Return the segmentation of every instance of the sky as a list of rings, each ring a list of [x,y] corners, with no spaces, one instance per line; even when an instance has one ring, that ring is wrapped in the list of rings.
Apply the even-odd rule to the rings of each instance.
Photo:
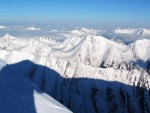
[[[25,23],[32,24],[80,24],[107,25],[111,26],[115,25],[144,26],[150,26],[150,0],[0,0],[0,24],[27,24]]]

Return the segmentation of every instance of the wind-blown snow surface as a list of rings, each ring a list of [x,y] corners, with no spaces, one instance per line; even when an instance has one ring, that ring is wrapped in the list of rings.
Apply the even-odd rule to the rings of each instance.
[[[11,66],[7,65],[4,61],[0,60],[0,92],[1,90],[0,97],[0,112],[3,113],[71,113],[71,111],[70,111],[55,100],[46,94],[42,92],[26,77],[21,75],[14,70],[11,69]]]
[[[0,51],[0,58],[7,62],[9,64],[20,62],[21,63],[15,65],[18,67],[12,68],[22,75],[26,76],[34,82],[40,89],[60,102],[71,110],[76,113],[91,113],[118,112],[116,113],[125,112],[137,112],[143,112],[147,113],[150,112],[150,96],[149,92],[150,86],[150,48],[150,41],[146,39],[144,40],[138,40],[133,43],[126,45],[123,43],[119,43],[109,40],[102,36],[94,36],[97,34],[85,35],[73,35],[62,42],[58,42],[46,37],[34,38],[29,41],[26,46],[15,48],[7,50],[3,47]],[[28,65],[25,69],[23,61],[27,59],[37,64],[47,66],[43,68],[38,67],[34,64]],[[48,71],[46,67],[50,70]],[[26,64],[30,64],[29,62]]]

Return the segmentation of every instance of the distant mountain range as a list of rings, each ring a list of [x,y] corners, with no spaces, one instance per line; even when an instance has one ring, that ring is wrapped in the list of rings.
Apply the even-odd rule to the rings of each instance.
[[[127,28],[117,28],[119,29],[115,29],[114,32],[116,33],[120,33],[133,34],[137,34],[146,35],[150,35],[150,29],[140,28],[135,29]]]

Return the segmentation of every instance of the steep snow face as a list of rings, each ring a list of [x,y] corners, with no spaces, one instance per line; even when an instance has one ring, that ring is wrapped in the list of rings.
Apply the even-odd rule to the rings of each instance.
[[[133,43],[131,47],[134,53],[134,54],[136,57],[145,61],[150,59],[150,40],[145,39],[143,40],[139,40],[134,43]]]
[[[134,59],[132,51],[129,48],[129,47],[121,43],[116,43],[105,38],[101,36],[87,36],[81,47],[81,48],[77,54],[75,61],[78,61],[83,63],[87,65],[92,65],[90,66],[98,67],[103,63],[105,62],[105,65],[111,66],[113,64],[119,64],[119,63],[127,61],[132,60]]]
[[[19,40],[12,36],[8,34],[7,34],[2,37],[0,37],[0,50],[6,50],[10,51],[15,49],[19,49],[25,46],[27,44],[21,40]]]
[[[150,79],[149,74],[150,70],[149,65],[150,65],[149,60],[150,56],[149,55],[150,40],[139,40],[129,45],[126,45],[122,43],[117,43],[107,39],[101,36],[89,35],[80,36],[74,35],[75,36],[70,35],[72,36],[61,42],[54,41],[46,37],[35,38],[30,40],[28,44],[22,48],[18,50],[0,50],[0,58],[7,62],[9,64],[20,62],[27,59],[37,64],[47,66],[45,67],[38,66],[34,64],[30,65],[32,63],[27,63],[28,65],[21,63],[13,68],[12,69],[17,71],[21,75],[26,76],[34,82],[40,89],[48,94],[76,113],[81,113],[112,112],[110,111],[117,112],[149,112],[150,100],[149,92],[150,86]]]
[[[136,30],[133,32],[136,34],[146,35],[150,35],[150,29],[141,28]]]
[[[15,37],[11,36],[8,34],[6,34],[6,35],[0,38],[0,48],[6,50],[13,50],[15,48],[16,44],[17,44],[16,39]]]
[[[20,51],[22,51],[33,54],[33,55],[38,56],[48,56],[51,51],[51,48],[49,46],[37,39],[32,39],[34,40],[30,40],[28,45],[24,48]]]
[[[39,90],[36,85],[32,82],[26,77],[18,73],[17,70],[13,70],[12,71],[11,66],[7,65],[6,64],[4,61],[0,60],[0,92],[1,90],[0,97],[0,112],[3,113],[71,113],[71,111],[70,111],[66,108],[51,97]]]

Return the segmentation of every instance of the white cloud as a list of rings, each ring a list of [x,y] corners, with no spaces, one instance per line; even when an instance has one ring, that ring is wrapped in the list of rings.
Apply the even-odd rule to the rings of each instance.
[[[80,29],[72,30],[71,32],[72,34],[80,36],[85,35],[96,35],[97,34],[97,30],[92,29],[88,29],[83,27]]]
[[[31,27],[27,27],[26,30],[35,31],[42,30],[39,28]]]
[[[137,29],[125,28],[118,28],[114,30],[114,34],[115,33],[127,34],[131,34]]]
[[[58,30],[57,29],[53,29],[49,32],[58,32]]]
[[[5,29],[7,27],[3,26],[0,26],[0,29]]]

